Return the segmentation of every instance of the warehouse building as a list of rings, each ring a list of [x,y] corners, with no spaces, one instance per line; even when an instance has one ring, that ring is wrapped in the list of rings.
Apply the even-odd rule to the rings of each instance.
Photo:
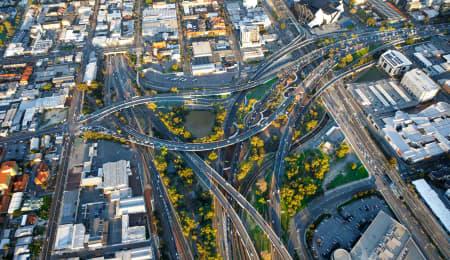
[[[192,43],[194,58],[207,57],[211,57],[212,55],[211,45],[210,45],[209,41],[203,41],[199,42],[194,42]]]
[[[110,194],[112,191],[117,190],[128,189],[129,186],[128,177],[131,173],[130,162],[125,160],[121,160],[116,162],[111,162],[103,164],[102,170],[103,174],[103,189],[105,194]]]
[[[438,195],[424,179],[419,179],[411,182],[414,184],[416,189],[422,198],[442,224],[445,229],[450,233],[450,211],[442,201]]]
[[[115,252],[115,259],[128,260],[132,260],[130,259],[137,260],[150,260],[155,259],[154,257],[152,248],[149,246],[147,247],[137,248],[129,250],[124,250]]]
[[[420,69],[413,69],[413,70],[406,72],[401,81],[401,85],[409,92],[417,98],[419,102],[425,102],[430,100],[434,98],[441,88],[429,77]]]
[[[389,50],[387,51],[381,55],[378,63],[382,68],[385,72],[392,76],[397,76],[402,74],[409,70],[412,64],[410,60],[404,55],[398,51],[394,50]]]
[[[145,205],[145,201],[143,196],[139,196],[137,197],[128,198],[122,199],[121,198],[120,203],[118,203],[117,215],[121,216],[124,215],[128,214],[145,213],[146,211]]]
[[[85,231],[86,230],[83,224],[67,224],[63,225],[59,225],[56,234],[54,250],[63,250],[67,249],[72,250],[78,250],[84,248]]]

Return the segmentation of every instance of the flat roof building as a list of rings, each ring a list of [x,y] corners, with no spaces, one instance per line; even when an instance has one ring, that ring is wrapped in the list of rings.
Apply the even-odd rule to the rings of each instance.
[[[154,257],[152,248],[149,246],[147,247],[137,248],[129,250],[124,250],[115,252],[115,257],[116,259],[125,260],[151,260],[155,259]]]
[[[417,179],[419,180],[411,181],[422,198],[442,224],[445,229],[450,233],[450,211],[442,201],[438,195],[424,179]]]
[[[261,38],[261,36],[259,32],[259,27],[253,25],[249,26],[245,26],[245,25],[240,27],[240,33],[241,47],[243,48],[260,47],[262,43]]]
[[[408,114],[398,110],[393,117],[383,118],[384,126],[380,127],[385,139],[393,149],[403,160],[415,163],[428,158],[442,154],[450,149],[450,118],[448,117],[450,109],[449,103],[441,102],[430,106],[417,114]]]
[[[64,191],[63,198],[62,212],[61,215],[60,224],[65,224],[74,223],[76,218],[77,211],[79,202],[79,196],[80,192],[79,188],[74,190],[68,191]]]
[[[73,250],[82,249],[84,246],[85,228],[83,224],[67,224],[63,225],[59,225],[57,231],[55,242],[54,250],[61,250],[68,249]]]
[[[139,197],[135,197],[123,199],[120,200],[120,203],[118,203],[118,209],[117,211],[118,215],[134,214],[139,213],[145,213],[146,211],[145,205],[145,201],[143,196],[137,196]]]
[[[110,162],[103,164],[102,170],[103,174],[103,184],[104,194],[108,194],[115,190],[119,190],[128,188],[129,184],[128,177],[131,172],[130,167],[130,162],[125,160],[121,160],[116,162]]]
[[[404,55],[398,51],[394,50],[388,50],[380,56],[380,58],[378,64],[382,67],[385,72],[392,76],[397,76],[402,74],[409,70],[412,64],[410,60]]]
[[[9,214],[13,214],[14,211],[20,209],[20,207],[22,203],[22,201],[24,194],[23,192],[15,192],[17,193],[13,193],[12,198],[11,198],[9,206],[8,211]]]
[[[202,57],[211,57],[212,55],[211,45],[210,45],[209,41],[203,41],[199,42],[194,42],[192,43],[193,49],[193,53],[195,58]]]
[[[401,85],[403,86],[412,94],[417,98],[419,102],[425,102],[430,100],[434,98],[441,88],[429,77],[421,70],[417,68],[407,72],[403,77],[401,81]]]
[[[426,259],[420,250],[412,239],[410,232],[406,228],[384,212],[381,210],[358,241],[351,251],[352,260],[366,260],[385,259],[383,260],[405,259],[424,260]]]

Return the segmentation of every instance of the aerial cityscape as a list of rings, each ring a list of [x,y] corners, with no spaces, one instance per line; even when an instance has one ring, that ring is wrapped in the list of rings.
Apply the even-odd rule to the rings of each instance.
[[[67,259],[260,260],[409,260],[450,259],[450,0],[1,0],[0,7],[0,249],[1,259]]]

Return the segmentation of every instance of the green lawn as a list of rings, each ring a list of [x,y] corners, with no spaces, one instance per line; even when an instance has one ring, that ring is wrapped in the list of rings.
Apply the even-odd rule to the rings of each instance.
[[[373,66],[368,70],[364,72],[363,73],[355,82],[358,83],[366,82],[371,81],[379,80],[387,78],[386,74],[381,71],[375,66]]]
[[[249,92],[246,96],[248,100],[253,99],[259,100],[264,96],[267,91],[278,79],[277,77],[275,78],[270,80],[262,85],[259,86]]]
[[[368,177],[368,173],[364,166],[360,165],[357,169],[353,170],[349,167],[347,167],[345,175],[341,174],[337,175],[327,186],[328,191],[329,190],[348,183],[366,178]]]

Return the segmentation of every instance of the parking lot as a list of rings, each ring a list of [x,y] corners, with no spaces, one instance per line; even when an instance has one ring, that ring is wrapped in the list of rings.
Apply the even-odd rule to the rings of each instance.
[[[386,203],[383,200],[376,196],[372,196],[354,202],[340,208],[339,212],[331,215],[331,217],[323,220],[316,229],[313,236],[312,247],[313,254],[319,258],[317,259],[329,259],[330,254],[337,248],[343,248],[349,251],[368,227],[379,211],[382,210],[388,214],[391,215]]]

